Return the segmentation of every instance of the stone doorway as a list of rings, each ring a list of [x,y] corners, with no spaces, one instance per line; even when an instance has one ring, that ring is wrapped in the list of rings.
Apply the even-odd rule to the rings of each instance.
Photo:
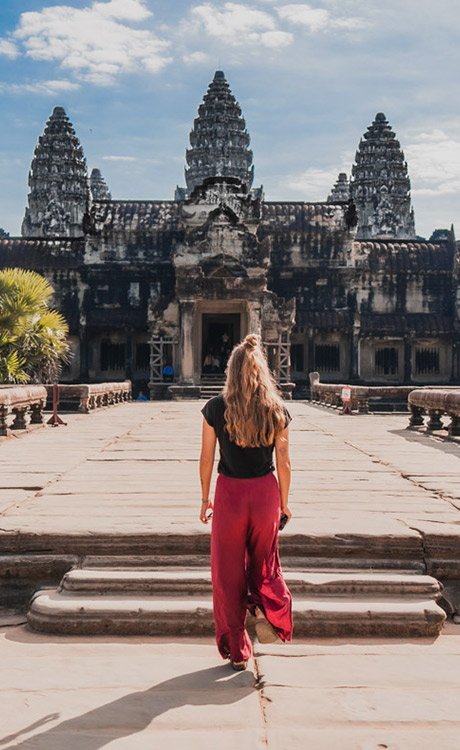
[[[240,313],[217,314],[209,313],[202,314],[202,341],[201,364],[202,374],[216,374],[223,373],[230,353],[234,345],[240,341],[241,335],[241,328]]]

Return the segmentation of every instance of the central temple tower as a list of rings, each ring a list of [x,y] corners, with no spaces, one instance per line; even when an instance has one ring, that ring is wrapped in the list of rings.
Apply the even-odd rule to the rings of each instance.
[[[240,107],[232,94],[223,72],[218,70],[215,75],[201,104],[190,135],[190,148],[186,152],[187,167],[185,173],[187,187],[185,192],[187,196],[208,177],[236,177],[250,190],[253,180],[252,152],[249,148],[250,138]]]

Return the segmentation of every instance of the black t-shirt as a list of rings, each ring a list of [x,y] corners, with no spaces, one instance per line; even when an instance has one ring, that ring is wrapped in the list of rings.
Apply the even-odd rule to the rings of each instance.
[[[242,448],[230,439],[225,426],[224,412],[226,407],[223,395],[218,395],[207,402],[201,411],[208,424],[214,428],[220,446],[220,460],[218,466],[218,472],[233,478],[252,478],[264,476],[274,471],[273,456],[274,443],[269,447]],[[285,408],[286,426],[290,423],[291,419],[289,412]]]

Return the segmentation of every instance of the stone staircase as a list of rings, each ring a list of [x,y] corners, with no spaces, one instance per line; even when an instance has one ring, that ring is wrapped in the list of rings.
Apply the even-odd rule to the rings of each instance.
[[[118,567],[105,558],[106,566],[76,568],[66,573],[57,589],[39,591],[32,600],[28,614],[28,622],[35,629],[43,632],[69,634],[104,634],[185,636],[213,634],[211,581],[208,567],[179,565],[151,568],[141,565]],[[330,570],[289,568],[283,572],[293,594],[294,606],[295,636],[300,637],[410,637],[439,635],[447,615],[436,602],[441,596],[441,586],[435,578],[409,570],[379,570],[339,568]]]
[[[200,397],[207,400],[221,393],[225,382],[225,374],[215,373],[217,374],[203,374],[201,377],[201,384]]]

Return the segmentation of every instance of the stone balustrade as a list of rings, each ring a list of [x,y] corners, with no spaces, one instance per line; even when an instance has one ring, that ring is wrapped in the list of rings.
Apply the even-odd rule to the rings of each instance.
[[[410,413],[409,427],[416,427],[424,425],[424,417],[427,415],[429,419],[426,425],[427,430],[431,431],[443,429],[447,429],[450,436],[460,436],[460,388],[454,389],[436,389],[425,388],[413,390],[409,396],[408,402]],[[449,425],[444,425],[441,418],[445,416],[451,419]]]
[[[342,392],[342,388],[346,387],[350,389],[351,401],[351,409],[363,413],[369,413],[369,400],[391,400],[406,403],[410,393],[417,389],[417,385],[409,386],[357,386],[345,384],[331,384],[321,383],[319,373],[315,372],[309,374],[310,382],[311,400],[326,406],[337,407],[341,407],[343,404],[341,396]]]
[[[45,387],[41,385],[9,385],[0,387],[0,436],[8,436],[11,430],[22,430],[27,428],[28,424],[42,424],[44,419],[43,414],[47,399],[47,392]]]
[[[98,408],[130,401],[132,396],[132,386],[131,381],[127,380],[122,382],[111,382],[88,384],[59,384],[58,389],[59,401],[78,403],[78,411],[82,413],[89,413]],[[48,397],[52,403],[53,395],[53,385],[47,385]]]

